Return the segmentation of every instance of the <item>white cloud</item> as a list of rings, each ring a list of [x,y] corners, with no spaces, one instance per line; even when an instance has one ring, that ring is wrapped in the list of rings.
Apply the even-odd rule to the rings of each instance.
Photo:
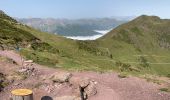
[[[77,40],[95,40],[101,37],[111,31],[112,30],[95,30],[93,31],[97,32],[101,34],[90,36],[64,36],[67,38]]]

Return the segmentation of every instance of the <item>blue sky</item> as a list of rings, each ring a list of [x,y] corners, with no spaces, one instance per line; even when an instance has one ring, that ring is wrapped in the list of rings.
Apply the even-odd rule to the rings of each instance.
[[[169,14],[170,8],[170,0],[0,0],[0,9],[4,11],[8,14],[13,17],[27,18],[31,17],[46,18],[67,18],[71,19],[82,18],[96,18],[118,16],[138,16],[144,14],[151,15],[155,15],[159,16],[163,18],[169,18],[170,20],[170,12]]]

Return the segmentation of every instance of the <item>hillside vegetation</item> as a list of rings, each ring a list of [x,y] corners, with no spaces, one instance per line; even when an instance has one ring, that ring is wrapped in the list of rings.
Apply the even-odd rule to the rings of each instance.
[[[56,35],[54,35],[43,32],[38,31],[25,25],[20,24],[14,20],[10,17],[2,13],[0,16],[0,21],[1,25],[0,30],[0,43],[3,49],[14,49],[18,44],[22,48],[20,52],[26,59],[31,59],[40,64],[50,66],[48,67],[60,68],[70,70],[90,70],[103,72],[108,71],[116,71],[124,73],[132,74],[137,75],[149,74],[169,76],[170,72],[170,45],[169,47],[170,39],[170,29],[169,31],[170,21],[168,20],[164,20],[154,16],[147,16],[143,15],[132,21],[128,23],[119,26],[103,37],[97,40],[93,41],[77,41],[69,39]]]
[[[15,46],[20,44],[21,45],[28,44],[30,41],[30,43],[35,41],[39,39],[37,38],[28,32],[21,29],[16,28],[15,25],[20,24],[18,23],[17,22],[17,21],[8,16],[2,12],[0,14],[0,40],[1,48],[14,47],[15,47]]]
[[[170,37],[170,30],[169,28],[170,24],[170,20],[162,19],[158,17],[154,16],[150,16],[142,15],[136,19],[126,24],[124,24],[111,31],[111,32],[106,35],[97,41],[101,41],[101,46],[104,47],[109,48],[110,52],[112,52],[114,59],[116,59],[122,62],[126,62],[132,66],[136,66],[139,70],[143,67],[153,74],[169,74],[170,69],[169,65],[170,57],[169,49],[170,41],[169,43]],[[144,73],[147,71],[145,70],[142,72]],[[106,45],[109,44],[111,45]]]

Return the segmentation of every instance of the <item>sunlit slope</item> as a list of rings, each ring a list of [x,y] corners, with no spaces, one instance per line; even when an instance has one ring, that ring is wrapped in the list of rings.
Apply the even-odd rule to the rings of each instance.
[[[16,28],[15,26],[20,24],[18,23],[16,23],[18,22],[5,14],[6,13],[1,12],[0,15],[0,42],[2,50],[4,48],[13,48],[17,46],[17,45],[24,46],[35,43],[38,41],[40,41],[40,40],[28,32],[24,30]]]
[[[170,24],[170,20],[163,20],[157,17],[153,16],[141,16],[134,20],[128,23],[121,25],[103,37],[97,40],[93,41],[77,41],[69,39],[56,35],[49,34],[47,33],[41,32],[25,25],[23,25],[1,12],[0,21],[1,25],[0,29],[0,40],[1,48],[7,49],[11,49],[15,50],[18,45],[21,49],[21,54],[27,59],[31,59],[37,63],[51,67],[57,68],[61,68],[69,70],[84,70],[107,71],[118,71],[133,74],[153,74],[166,75],[170,74],[170,55],[169,48],[170,38],[169,34],[170,30],[169,28]]]
[[[141,61],[144,62],[149,65],[149,69],[147,69],[152,71],[150,72],[161,74],[166,74],[170,72],[170,45],[170,28],[169,30],[170,24],[170,20],[160,19],[159,17],[153,16],[147,16],[143,15],[128,23],[122,25],[113,30],[102,38],[98,39],[99,42],[100,40],[100,46],[103,47],[108,48],[111,53],[112,53],[113,59],[119,60],[119,61],[130,64],[133,66],[140,66]]]

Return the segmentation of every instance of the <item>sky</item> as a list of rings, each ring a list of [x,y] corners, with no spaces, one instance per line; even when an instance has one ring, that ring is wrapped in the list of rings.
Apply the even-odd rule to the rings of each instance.
[[[9,15],[13,17],[24,18],[66,18],[70,19],[89,18],[100,18],[104,17],[123,16],[139,16],[144,14],[147,15],[154,15],[158,16],[162,18],[169,18],[170,20],[170,12],[169,14],[170,8],[170,0],[0,0],[0,10],[2,10]]]

